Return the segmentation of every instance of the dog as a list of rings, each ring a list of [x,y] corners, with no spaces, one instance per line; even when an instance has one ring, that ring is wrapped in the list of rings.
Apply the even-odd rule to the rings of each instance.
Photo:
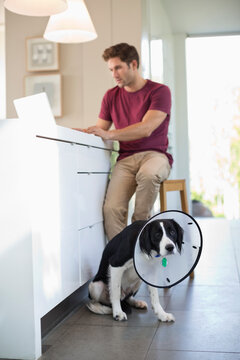
[[[142,282],[134,268],[133,260],[135,245],[140,233],[139,242],[141,252],[149,261],[154,257],[172,255],[177,252],[181,252],[183,236],[183,230],[179,224],[173,219],[160,219],[149,222],[140,220],[135,222],[128,226],[111,240],[104,249],[98,271],[88,287],[90,301],[87,305],[88,309],[97,314],[112,314],[114,319],[118,321],[127,320],[127,315],[123,310],[121,304],[123,301],[132,307],[143,309],[147,309],[147,302],[135,299],[134,297],[139,289]],[[157,288],[148,285],[152,307],[159,320],[164,322],[175,321],[174,316],[170,313],[166,313],[160,304]]]

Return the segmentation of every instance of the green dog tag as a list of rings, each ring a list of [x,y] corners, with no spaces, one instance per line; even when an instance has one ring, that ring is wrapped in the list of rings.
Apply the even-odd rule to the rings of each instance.
[[[164,258],[162,260],[162,266],[165,267],[167,266],[167,260],[168,259]]]

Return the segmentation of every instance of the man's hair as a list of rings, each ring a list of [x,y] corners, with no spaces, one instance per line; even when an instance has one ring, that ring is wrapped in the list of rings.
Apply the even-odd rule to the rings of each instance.
[[[105,49],[105,50],[102,56],[105,61],[107,61],[112,58],[117,57],[119,57],[121,61],[125,62],[129,65],[133,60],[137,60],[137,69],[139,66],[139,55],[135,47],[130,45],[126,43],[120,43]]]

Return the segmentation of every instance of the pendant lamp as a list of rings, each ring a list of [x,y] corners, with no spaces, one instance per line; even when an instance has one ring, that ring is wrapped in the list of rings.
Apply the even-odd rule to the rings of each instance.
[[[47,25],[45,32],[43,36],[47,40],[59,43],[80,43],[89,41],[93,40],[98,37],[85,4],[83,0],[69,0],[67,10],[59,14],[51,16]]]
[[[48,16],[59,13],[67,9],[67,0],[5,0],[4,4],[5,8],[15,13],[23,15],[34,16]]]

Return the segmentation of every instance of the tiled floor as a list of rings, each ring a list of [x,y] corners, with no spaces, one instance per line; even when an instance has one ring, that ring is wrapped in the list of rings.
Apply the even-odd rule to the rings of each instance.
[[[197,219],[203,233],[203,252],[199,263],[195,271],[195,277],[193,281],[188,279],[168,290],[159,290],[160,300],[166,310],[174,313],[176,319],[175,323],[162,323],[157,320],[150,306],[150,299],[145,284],[140,290],[138,297],[147,301],[149,305],[149,311],[134,310],[128,316],[128,321],[122,322],[114,321],[110,315],[96,315],[91,313],[84,304],[48,335],[43,342],[44,353],[41,359],[48,360],[116,360],[121,359],[142,360],[240,360],[240,235],[239,226],[237,222],[230,227],[229,222],[224,220],[210,219],[203,220]]]

